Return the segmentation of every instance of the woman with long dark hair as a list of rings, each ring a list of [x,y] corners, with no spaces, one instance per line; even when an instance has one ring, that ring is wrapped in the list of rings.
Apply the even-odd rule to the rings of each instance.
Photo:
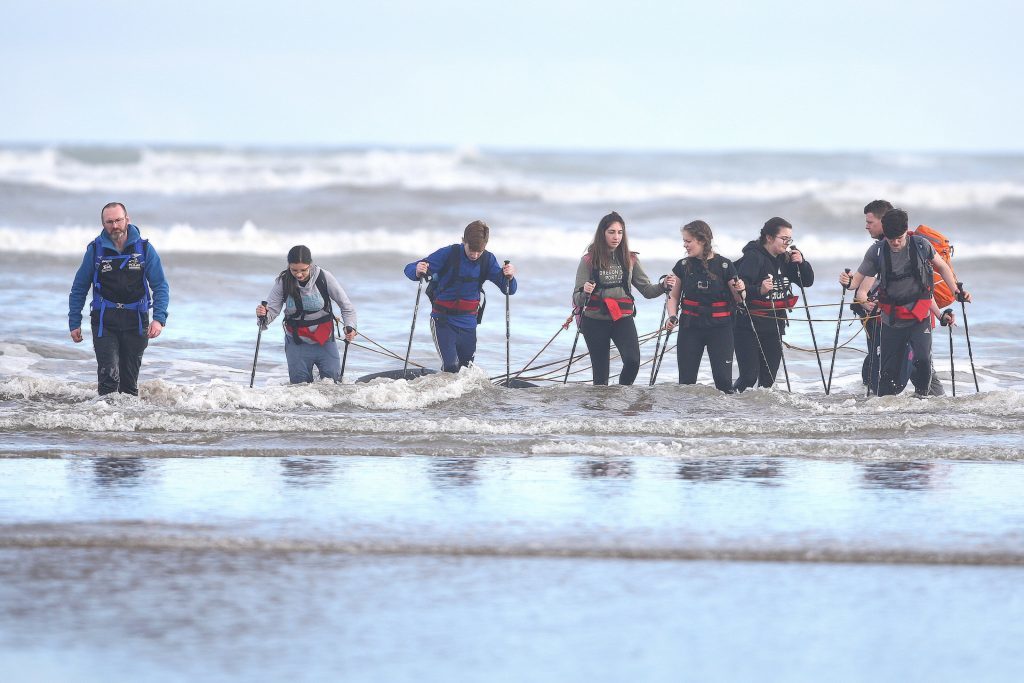
[[[670,331],[677,323],[680,327],[677,354],[680,384],[695,384],[702,357],[706,347],[715,386],[725,393],[733,393],[732,364],[734,350],[733,315],[737,303],[741,303],[745,287],[732,262],[715,253],[712,248],[712,230],[705,221],[696,220],[680,228],[687,257],[677,262],[672,271],[676,278],[666,305],[669,315],[667,327]]]
[[[573,303],[582,310],[581,331],[586,341],[591,360],[594,385],[607,385],[609,380],[610,348],[613,342],[620,353],[623,365],[619,380],[619,385],[631,385],[635,379],[640,365],[639,343],[634,320],[635,311],[632,287],[636,287],[645,298],[654,298],[665,293],[663,285],[652,283],[638,261],[637,254],[629,251],[624,219],[617,213],[613,212],[601,218],[592,241],[577,270]]]
[[[332,274],[313,263],[310,250],[305,245],[296,245],[287,254],[288,266],[277,278],[264,306],[256,306],[257,317],[266,316],[263,329],[284,310],[285,349],[290,382],[294,384],[313,382],[313,368],[317,367],[321,379],[329,378],[338,381],[340,373],[340,356],[335,340],[335,324],[337,320],[333,311],[332,300],[338,304],[343,322],[346,342],[356,337],[356,312],[346,293]]]

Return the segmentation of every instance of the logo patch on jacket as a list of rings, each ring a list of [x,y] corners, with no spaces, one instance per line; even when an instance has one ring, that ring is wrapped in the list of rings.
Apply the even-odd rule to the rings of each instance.
[[[108,260],[101,261],[101,267],[100,272],[104,273],[111,272],[113,268],[112,262]]]

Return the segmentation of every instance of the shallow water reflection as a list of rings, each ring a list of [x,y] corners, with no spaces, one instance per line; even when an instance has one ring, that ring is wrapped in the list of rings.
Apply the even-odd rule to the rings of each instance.
[[[104,490],[134,487],[139,486],[147,468],[145,460],[139,457],[106,457],[92,460],[93,480],[96,487]]]
[[[676,471],[676,477],[687,481],[698,482],[719,482],[733,480],[751,480],[755,483],[765,486],[780,486],[785,473],[781,461],[773,459],[733,461],[718,459],[711,459],[700,461],[688,462],[680,465]]]
[[[322,487],[328,485],[337,467],[337,462],[323,458],[285,458],[280,461],[283,481],[289,486],[307,488]]]
[[[932,488],[932,477],[934,464],[918,462],[883,462],[865,464],[863,468],[863,487],[869,489],[883,488],[888,489],[911,490],[926,490]]]

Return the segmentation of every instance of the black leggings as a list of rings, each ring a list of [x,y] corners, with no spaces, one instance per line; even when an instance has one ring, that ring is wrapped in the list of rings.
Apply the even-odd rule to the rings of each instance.
[[[732,366],[734,347],[734,336],[732,324],[703,328],[692,327],[680,329],[677,347],[677,356],[680,384],[695,384],[703,353],[706,346],[716,388],[727,393],[733,393]]]
[[[741,391],[754,386],[771,387],[777,378],[782,355],[782,344],[777,327],[772,324],[766,327],[758,325],[756,337],[752,330],[750,319],[741,313],[736,318],[734,329],[735,351],[738,368],[738,377],[734,386],[735,390]]]
[[[581,331],[585,339],[591,360],[594,385],[605,385],[609,384],[610,344],[614,343],[620,354],[623,366],[619,378],[619,385],[632,385],[638,373],[640,364],[640,353],[636,327],[632,316],[623,317],[616,321],[592,319],[584,316],[581,323]]]

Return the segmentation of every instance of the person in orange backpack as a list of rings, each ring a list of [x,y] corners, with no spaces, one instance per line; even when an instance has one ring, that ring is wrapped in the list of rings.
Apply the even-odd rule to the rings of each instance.
[[[880,368],[877,392],[879,396],[895,394],[900,390],[898,380],[908,345],[913,352],[913,367],[910,378],[917,396],[927,396],[932,375],[931,352],[932,311],[934,307],[934,273],[938,272],[949,288],[962,301],[971,302],[970,294],[960,289],[950,266],[936,252],[928,238],[908,233],[909,218],[905,211],[895,208],[886,212],[881,219],[884,238],[869,248],[858,270],[860,277],[854,301],[865,306],[869,313],[880,312],[879,340],[880,350]],[[877,278],[877,302],[869,302],[868,295]]]
[[[878,328],[880,324],[878,316],[869,316],[860,304],[855,303],[850,307],[862,320],[867,341],[867,353],[862,366],[862,381],[865,386],[870,386],[877,394],[878,360]],[[893,208],[891,203],[883,199],[876,199],[866,205],[863,210],[865,218],[865,228],[871,238],[877,242],[884,238],[881,219],[884,214]],[[851,274],[844,271],[839,276],[840,284],[856,291],[863,277],[858,273]],[[942,384],[932,365],[929,395],[940,396],[945,394]],[[900,375],[898,385],[900,393],[908,382],[912,363],[910,349],[908,348],[908,358],[905,369]],[[936,298],[940,289],[946,288],[945,282],[936,273]],[[937,303],[932,312],[936,319],[940,317],[940,307],[949,303]],[[874,288],[869,294],[869,299],[873,299],[875,294]],[[950,312],[950,325],[955,316]]]

